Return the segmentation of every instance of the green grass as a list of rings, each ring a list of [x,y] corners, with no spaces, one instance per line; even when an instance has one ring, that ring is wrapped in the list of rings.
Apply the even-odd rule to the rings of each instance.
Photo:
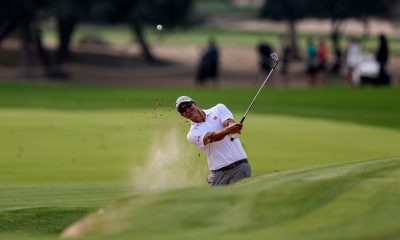
[[[174,110],[174,103],[177,97],[183,94],[191,95],[204,108],[213,106],[216,102],[222,102],[238,114],[237,119],[244,112],[256,92],[256,88],[205,89],[201,90],[190,88],[176,88],[167,90],[160,88],[113,88],[58,84],[51,84],[47,83],[35,84],[0,83],[0,108],[65,109],[84,110],[107,109],[149,109],[154,111],[162,109]],[[331,87],[329,88],[303,89],[290,89],[282,90],[265,88],[250,113],[277,114],[304,117],[321,118],[400,129],[400,88],[361,88]]]
[[[7,211],[3,211],[0,217],[0,232],[12,232],[25,231],[29,232],[33,234],[57,234],[63,230],[67,226],[78,219],[83,215],[90,213],[87,208],[63,208],[65,209],[57,208],[31,208],[27,209],[22,209]],[[49,231],[48,225],[52,225],[51,231]],[[64,217],[68,214],[68,218]]]
[[[310,233],[316,240],[337,234],[322,228],[330,228],[330,223],[316,221],[324,215],[336,214],[341,207],[348,210],[348,216],[335,215],[332,231],[345,225],[342,221],[356,220],[349,227],[349,236],[364,238],[357,229],[368,227],[369,214],[377,215],[382,224],[368,230],[365,235],[379,240],[383,233],[396,236],[391,225],[381,219],[396,219],[398,209],[392,206],[396,194],[394,186],[398,185],[398,160],[387,160],[346,164],[350,161],[400,156],[400,109],[399,88],[360,88],[272,89],[263,91],[247,118],[241,140],[251,161],[255,178],[248,183],[221,189],[211,189],[205,186],[206,168],[205,156],[185,141],[189,124],[176,113],[173,106],[177,96],[187,94],[198,100],[199,104],[206,108],[223,101],[239,119],[257,90],[250,88],[223,89],[145,88],[114,88],[44,83],[1,83],[0,90],[0,239],[55,239],[63,228],[90,212],[105,205],[112,199],[119,198],[114,202],[124,211],[139,203],[143,206],[138,213],[142,222],[127,222],[135,229],[140,226],[143,230],[125,233],[120,236],[130,239],[131,234],[140,238],[159,238],[161,232],[172,239],[186,236],[182,229],[188,229],[188,233],[203,238],[222,232],[224,238],[247,235],[254,238],[268,234],[279,239],[281,231],[290,234]],[[341,163],[312,170],[314,176],[332,178],[332,182],[316,179],[311,186],[303,170],[282,171],[331,163]],[[142,193],[140,189],[154,186],[185,187],[181,190],[167,191],[163,193]],[[305,219],[309,226],[318,226],[314,232],[308,229],[306,224],[294,224],[287,219],[299,217],[307,211],[316,216]],[[359,202],[367,201],[366,206],[360,204],[360,208],[354,208],[346,198],[330,209],[328,204],[346,196]],[[231,209],[245,219],[242,225],[230,225]],[[260,225],[268,213],[273,214],[266,231]],[[216,210],[211,202],[223,209],[213,219],[209,213]],[[376,184],[369,194],[363,187]],[[153,221],[161,221],[153,232]],[[255,219],[248,219],[248,213],[254,213]],[[309,203],[307,196],[317,197]],[[157,211],[159,216],[146,216]],[[343,178],[335,179],[338,171]],[[163,225],[168,219],[172,219],[170,224]],[[383,181],[374,181],[382,176]],[[371,200],[375,207],[369,206]],[[359,211],[368,212],[358,215]]]
[[[400,181],[400,158],[391,158],[354,162],[301,169],[260,176],[228,188],[195,188],[150,194],[136,195],[115,200],[99,213],[92,214],[85,222],[84,235],[108,234],[118,232],[105,239],[204,239],[216,235],[220,239],[397,239],[400,235],[400,230],[398,224],[400,211],[398,185]]]

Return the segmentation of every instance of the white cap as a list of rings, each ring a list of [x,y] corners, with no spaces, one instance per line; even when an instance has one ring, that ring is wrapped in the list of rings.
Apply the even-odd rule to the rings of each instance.
[[[181,103],[187,102],[191,102],[193,101],[190,97],[186,96],[181,96],[177,98],[176,103],[176,108],[178,108]]]

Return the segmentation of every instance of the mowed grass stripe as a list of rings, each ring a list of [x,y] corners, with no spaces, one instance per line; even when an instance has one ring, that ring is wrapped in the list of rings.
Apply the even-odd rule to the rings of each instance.
[[[107,109],[92,111],[16,109],[1,109],[0,114],[2,118],[0,125],[1,134],[0,139],[0,181],[6,186],[28,184],[44,184],[56,185],[61,184],[132,183],[134,170],[142,166],[152,158],[154,151],[153,145],[157,146],[156,151],[166,152],[179,146],[188,151],[187,155],[178,153],[174,156],[165,157],[164,161],[172,161],[177,158],[189,168],[198,162],[206,163],[205,156],[187,142],[186,135],[189,127],[188,123],[174,112],[163,111],[163,119],[151,118],[152,114],[143,113],[139,110],[122,110],[116,111]],[[247,120],[241,139],[252,164],[254,175],[280,170],[303,167],[317,164],[400,155],[400,150],[397,143],[400,142],[400,131],[387,128],[346,124],[334,121],[253,113]],[[23,125],[25,111],[29,113],[29,126]],[[171,141],[170,130],[177,141]],[[156,169],[164,172],[173,171],[168,169]],[[46,130],[47,125],[53,126]]]
[[[0,107],[7,108],[40,108],[84,110],[103,109],[152,109],[157,110],[164,107],[174,112],[174,102],[179,95],[188,95],[194,98],[202,107],[207,108],[213,106],[219,102],[226,104],[232,111],[238,111],[242,114],[256,93],[256,88],[195,89],[191,88],[182,88],[176,87],[172,88],[114,87],[100,87],[45,83],[34,84],[30,83],[0,82]],[[360,88],[331,87],[327,88],[301,89],[280,89],[266,88],[259,96],[251,112],[266,113],[271,113],[305,117],[322,118],[372,125],[385,126],[400,129],[400,101],[399,97],[400,88],[396,87],[390,88]]]
[[[24,187],[2,188],[0,191],[0,211],[5,210],[19,208],[48,207],[80,207],[84,206],[93,207],[97,207],[101,206],[110,200],[131,190],[130,188],[125,185],[83,186],[64,186],[50,186]]]
[[[92,214],[86,232],[104,234],[114,230],[103,226],[123,226],[119,234],[115,235],[111,239],[156,239],[162,236],[163,239],[187,239],[190,235],[192,239],[202,239],[217,235],[219,239],[265,239],[266,235],[270,239],[379,239],[398,236],[398,227],[400,208],[399,192],[397,187],[400,182],[400,158],[361,161],[288,171],[257,177],[233,186],[221,188],[197,188],[173,191],[150,195],[136,196],[131,199],[124,198],[112,204],[101,213]]]
[[[296,168],[296,169],[308,166],[375,158],[396,156],[400,156],[400,151],[398,143],[400,140],[400,131],[387,128],[366,126],[340,123],[335,121],[316,119],[309,119],[294,117],[284,117],[273,115],[269,115],[253,114],[247,121],[242,134],[241,141],[247,151],[249,158],[252,162],[253,172],[257,175],[270,172]]]
[[[74,183],[116,183],[127,180],[131,169],[131,165],[136,165],[144,161],[152,131],[151,127],[159,126],[155,120],[148,120],[149,115],[144,114],[140,111],[115,111],[111,110],[103,111],[80,111],[24,109],[0,109],[0,129],[2,133],[0,137],[0,181],[4,184],[65,184]],[[24,124],[27,120],[30,124]]]

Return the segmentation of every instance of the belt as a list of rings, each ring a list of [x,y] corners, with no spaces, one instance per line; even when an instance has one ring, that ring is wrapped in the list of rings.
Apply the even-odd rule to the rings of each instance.
[[[212,170],[212,172],[216,172],[228,170],[233,168],[243,163],[247,163],[248,161],[248,159],[243,159],[239,160],[228,165],[223,167],[216,170]]]

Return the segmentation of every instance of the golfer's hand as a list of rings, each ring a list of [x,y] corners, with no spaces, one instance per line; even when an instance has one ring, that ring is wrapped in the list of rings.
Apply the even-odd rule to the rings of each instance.
[[[236,124],[231,125],[226,128],[228,134],[234,134],[236,133],[241,134],[241,131],[243,127],[243,124],[239,123],[234,123]]]
[[[222,140],[225,136],[233,134],[240,134],[243,126],[243,124],[239,123],[234,123],[224,128],[214,132],[207,132],[204,137],[203,140],[204,145],[206,145],[210,143]]]

